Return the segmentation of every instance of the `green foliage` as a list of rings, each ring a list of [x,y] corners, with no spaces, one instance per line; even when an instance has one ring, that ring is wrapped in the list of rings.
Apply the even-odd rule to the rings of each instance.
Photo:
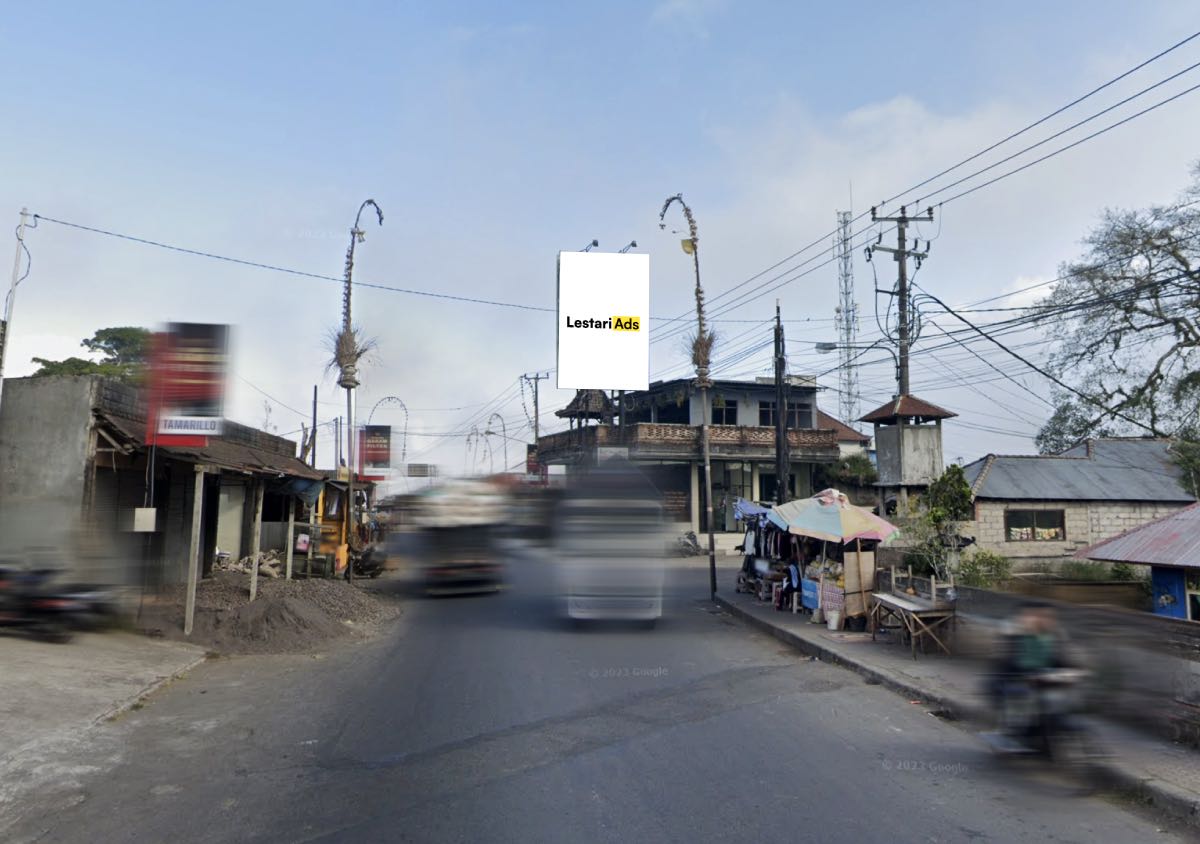
[[[63,375],[100,375],[127,381],[137,381],[142,377],[149,355],[151,333],[146,329],[134,327],[115,327],[97,330],[92,338],[83,340],[80,344],[94,354],[103,355],[99,361],[73,357],[58,361],[35,357],[31,360],[40,366],[32,377],[41,377]]]
[[[1119,563],[1113,563],[1110,569],[1110,577],[1112,580],[1125,581],[1133,581],[1139,579],[1138,573],[1134,566],[1128,563]]]
[[[911,565],[915,574],[927,575],[932,574],[946,580],[950,573],[950,551],[957,547],[960,522],[972,519],[974,514],[971,493],[961,466],[955,464],[949,467],[931,484],[915,510],[900,522],[901,534],[910,543],[906,552],[905,565]]]
[[[814,484],[817,489],[823,489],[831,487],[841,488],[847,486],[865,487],[874,485],[878,478],[877,470],[866,453],[853,453],[833,464],[818,464],[814,470]]]
[[[967,483],[963,469],[960,465],[952,464],[929,487],[923,500],[931,522],[938,528],[947,527],[954,522],[969,520],[973,517],[973,505],[970,487]],[[945,533],[939,529],[938,533]]]
[[[1102,581],[1112,579],[1109,564],[1093,561],[1074,560],[1063,563],[1058,573],[1063,579],[1083,581]]]
[[[1192,427],[1181,432],[1172,443],[1169,449],[1172,461],[1181,469],[1181,484],[1188,493],[1194,497],[1200,498],[1200,431]]]
[[[92,353],[103,355],[102,363],[127,366],[144,364],[149,356],[150,332],[144,328],[127,326],[107,328],[96,331],[92,338],[83,340],[81,344]]]
[[[1010,560],[1002,555],[988,550],[978,549],[972,553],[963,557],[960,566],[958,581],[961,585],[983,588],[991,588],[1003,583],[1011,578],[1012,564]]]
[[[1081,408],[1081,402],[1071,400],[1071,394],[1062,390],[1056,389],[1052,393],[1056,408],[1050,419],[1041,428],[1035,438],[1036,446],[1040,454],[1058,454],[1072,447],[1087,438],[1102,438],[1114,435],[1113,426],[1097,423],[1094,410],[1090,405]]]

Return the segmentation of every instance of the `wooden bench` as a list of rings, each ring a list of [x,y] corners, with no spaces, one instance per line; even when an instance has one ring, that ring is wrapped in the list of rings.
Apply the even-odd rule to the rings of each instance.
[[[873,641],[878,630],[882,628],[903,630],[909,639],[913,658],[915,659],[918,642],[924,654],[926,640],[930,639],[948,655],[952,652],[938,633],[945,635],[945,627],[953,622],[956,613],[952,607],[940,607],[905,596],[878,592],[871,595],[872,603],[869,619]],[[885,624],[888,619],[898,621],[895,625]]]

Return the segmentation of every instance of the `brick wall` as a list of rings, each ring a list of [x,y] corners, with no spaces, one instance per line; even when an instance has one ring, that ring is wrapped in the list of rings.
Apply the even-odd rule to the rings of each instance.
[[[1077,549],[1110,537],[1176,511],[1186,505],[1145,502],[1033,502],[976,500],[976,522],[964,527],[964,531],[975,536],[979,547],[997,552],[1013,559],[1060,559],[1070,557]],[[1060,510],[1064,512],[1066,539],[1062,541],[1033,541],[1007,542],[1005,530],[1005,514],[1006,510]]]

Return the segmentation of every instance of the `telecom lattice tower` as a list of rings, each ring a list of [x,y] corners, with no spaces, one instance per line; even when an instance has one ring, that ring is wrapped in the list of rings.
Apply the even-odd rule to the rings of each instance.
[[[837,212],[838,227],[835,242],[839,281],[839,303],[836,309],[836,326],[839,336],[839,410],[841,420],[852,425],[858,417],[860,400],[857,358],[858,310],[854,294],[853,267],[851,244],[851,211]]]

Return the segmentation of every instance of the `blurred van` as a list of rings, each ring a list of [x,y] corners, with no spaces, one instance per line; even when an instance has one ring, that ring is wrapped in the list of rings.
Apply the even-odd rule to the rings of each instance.
[[[566,616],[573,620],[612,619],[636,620],[652,625],[661,617],[663,604],[665,523],[660,495],[646,477],[626,463],[609,462],[583,476],[569,488],[556,509],[555,553],[560,579],[562,604]]]

